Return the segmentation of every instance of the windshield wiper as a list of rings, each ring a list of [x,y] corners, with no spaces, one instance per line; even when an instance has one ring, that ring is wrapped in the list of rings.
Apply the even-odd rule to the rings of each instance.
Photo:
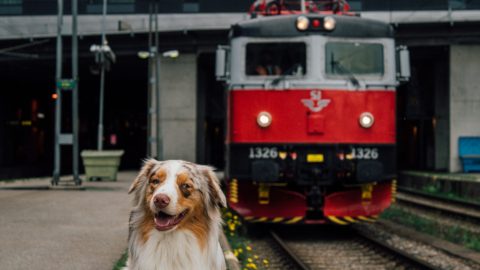
[[[360,88],[360,84],[358,80],[352,72],[348,69],[342,65],[337,61],[333,61],[333,55],[332,58],[331,64],[334,70],[337,70],[343,74],[345,74],[349,77],[348,78],[352,84],[356,89]]]
[[[271,85],[273,86],[277,86],[281,81],[285,80],[285,79],[287,75],[292,75],[289,73],[291,73],[296,69],[298,69],[298,67],[302,67],[300,66],[302,65],[297,63],[292,66],[284,72],[278,77],[272,80]]]

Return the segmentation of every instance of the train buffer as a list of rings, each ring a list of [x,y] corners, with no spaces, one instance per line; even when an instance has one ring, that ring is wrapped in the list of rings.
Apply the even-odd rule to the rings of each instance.
[[[459,137],[458,143],[459,151],[459,156],[461,160],[463,167],[463,171],[467,173],[470,172],[480,172],[480,137]]]

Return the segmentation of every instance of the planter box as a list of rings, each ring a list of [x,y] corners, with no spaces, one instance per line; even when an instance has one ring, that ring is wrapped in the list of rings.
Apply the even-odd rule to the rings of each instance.
[[[86,177],[90,181],[96,178],[107,179],[114,181],[116,181],[118,169],[119,167],[121,158],[124,153],[124,150],[104,150],[100,151],[94,150],[85,150],[81,152],[81,156],[84,164]]]

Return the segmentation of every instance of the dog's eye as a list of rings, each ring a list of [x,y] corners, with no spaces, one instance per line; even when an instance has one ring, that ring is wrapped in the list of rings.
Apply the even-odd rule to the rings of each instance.
[[[155,185],[159,184],[159,180],[158,179],[154,179],[150,182],[154,185]]]
[[[191,186],[188,184],[185,183],[181,185],[181,188],[184,189],[189,189]]]

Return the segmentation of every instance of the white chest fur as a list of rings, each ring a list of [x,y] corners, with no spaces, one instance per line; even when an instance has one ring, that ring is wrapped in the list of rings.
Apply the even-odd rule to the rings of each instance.
[[[129,262],[129,270],[173,270],[196,269],[200,270],[223,269],[224,263],[221,249],[218,241],[211,243],[213,241],[208,241],[207,246],[202,250],[198,241],[194,235],[188,231],[176,231],[168,233],[157,232],[156,230],[152,230],[146,243],[138,245],[134,251],[136,259]]]

